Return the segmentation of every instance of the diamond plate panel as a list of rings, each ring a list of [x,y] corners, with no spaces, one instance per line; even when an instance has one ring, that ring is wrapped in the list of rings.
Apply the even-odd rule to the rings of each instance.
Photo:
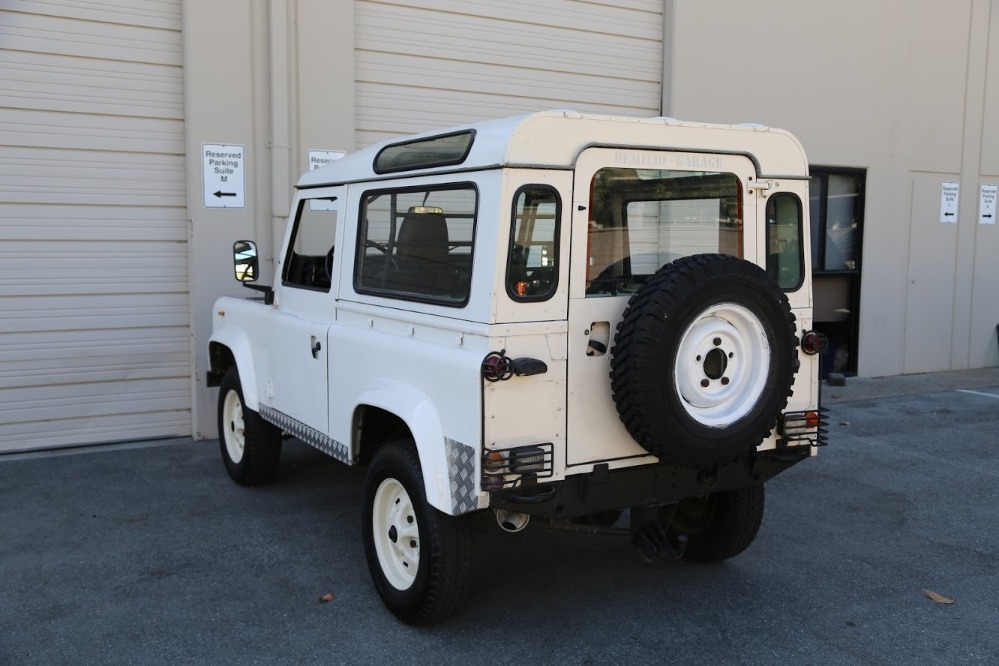
[[[348,447],[325,434],[275,409],[262,405],[259,414],[267,421],[336,459],[347,464],[353,464]]]
[[[486,501],[485,497],[480,498],[477,492],[476,473],[476,452],[474,448],[452,439],[445,437],[445,442],[451,498],[453,516],[470,512],[486,506]]]

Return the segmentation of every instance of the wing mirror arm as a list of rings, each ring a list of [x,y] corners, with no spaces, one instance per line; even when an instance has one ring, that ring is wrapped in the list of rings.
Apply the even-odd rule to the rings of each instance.
[[[274,302],[274,291],[272,287],[267,285],[261,285],[246,283],[244,281],[243,286],[249,289],[263,293],[264,297],[264,303],[271,306]]]

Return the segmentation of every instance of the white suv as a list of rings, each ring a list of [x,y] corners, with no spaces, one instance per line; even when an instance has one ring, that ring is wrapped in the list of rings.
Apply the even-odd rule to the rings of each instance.
[[[367,465],[363,525],[366,557],[376,588],[390,611],[411,624],[435,621],[453,611],[469,591],[472,552],[469,518],[490,508],[506,530],[521,530],[531,517],[608,523],[630,508],[630,536],[646,558],[666,555],[698,562],[725,560],[750,546],[763,514],[763,482],[813,453],[824,443],[824,417],[819,405],[819,356],[824,338],[812,330],[807,161],[798,140],[786,132],[757,125],[733,126],[590,115],[557,111],[475,124],[375,145],[301,177],[273,287],[251,284],[259,296],[216,302],[208,384],[219,387],[219,443],[227,471],[240,484],[264,483],[276,473],[283,437],[295,436],[349,465]],[[255,245],[241,240],[235,246],[237,279],[250,284],[260,273]]]

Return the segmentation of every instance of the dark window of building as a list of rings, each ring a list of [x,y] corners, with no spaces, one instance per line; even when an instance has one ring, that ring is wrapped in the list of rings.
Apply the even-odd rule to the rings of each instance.
[[[829,337],[830,345],[823,359],[823,373],[855,373],[857,369],[857,353],[860,287],[861,282],[864,197],[866,171],[861,169],[811,167],[810,192],[810,209],[815,328]]]

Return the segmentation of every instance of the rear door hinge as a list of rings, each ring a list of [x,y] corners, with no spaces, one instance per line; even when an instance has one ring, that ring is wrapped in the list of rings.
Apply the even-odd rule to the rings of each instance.
[[[774,180],[760,179],[762,180],[749,181],[748,188],[751,194],[755,190],[759,190],[761,194],[765,193],[777,188],[779,186],[779,182]]]

